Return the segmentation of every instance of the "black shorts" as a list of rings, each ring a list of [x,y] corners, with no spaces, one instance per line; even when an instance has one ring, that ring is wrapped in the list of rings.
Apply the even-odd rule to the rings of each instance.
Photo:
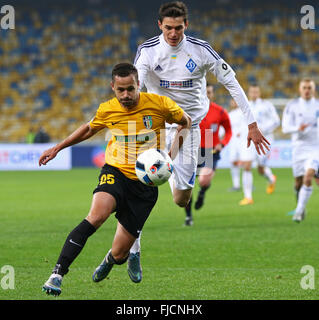
[[[200,168],[207,167],[213,169],[214,171],[216,170],[218,161],[221,159],[220,154],[220,152],[214,152],[216,153],[211,152],[214,150],[211,148],[200,148],[198,166]]]
[[[99,184],[92,193],[101,192],[106,192],[112,195],[116,200],[116,214],[115,216],[124,228],[135,237],[137,238],[157,200],[158,196],[158,188],[147,186],[140,182],[127,178],[121,171],[114,167],[106,164],[103,167],[99,176]]]

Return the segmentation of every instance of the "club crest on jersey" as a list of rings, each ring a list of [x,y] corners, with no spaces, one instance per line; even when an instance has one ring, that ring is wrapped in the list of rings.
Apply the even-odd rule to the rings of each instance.
[[[186,68],[192,73],[195,69],[197,66],[197,64],[191,59],[190,58],[186,65]]]
[[[150,116],[143,116],[143,121],[144,125],[147,129],[151,129],[152,125],[152,117]]]

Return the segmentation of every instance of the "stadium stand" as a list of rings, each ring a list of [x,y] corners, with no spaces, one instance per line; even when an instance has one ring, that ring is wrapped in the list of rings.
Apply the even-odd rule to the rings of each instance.
[[[89,7],[63,6],[56,0],[56,5],[49,8],[43,6],[36,9],[22,6],[16,12],[16,30],[0,30],[0,142],[24,142],[30,129],[36,130],[41,126],[47,131],[54,141],[60,140],[73,131],[82,123],[92,117],[99,103],[108,99],[112,94],[109,85],[111,70],[114,64],[123,61],[133,61],[138,44],[149,37],[159,33],[153,18],[151,22],[136,4],[133,8],[126,0],[128,10],[111,11],[106,5]],[[317,28],[313,30],[301,30],[300,25],[300,6],[291,5],[294,1],[289,1],[290,5],[281,10],[279,0],[277,5],[272,2],[239,1],[229,7],[228,0],[207,7],[200,6],[202,1],[196,1],[196,8],[191,8],[189,34],[207,40],[223,58],[232,65],[243,88],[247,89],[250,83],[257,82],[262,86],[264,98],[289,99],[296,96],[298,80],[304,76],[311,76],[318,84],[319,66],[319,23],[317,17],[316,24]],[[228,106],[229,95],[222,86],[216,85],[216,93],[219,103]],[[216,83],[214,77],[208,76],[209,81]],[[101,135],[96,135],[98,140],[104,139]],[[157,13],[157,6],[151,9]]]

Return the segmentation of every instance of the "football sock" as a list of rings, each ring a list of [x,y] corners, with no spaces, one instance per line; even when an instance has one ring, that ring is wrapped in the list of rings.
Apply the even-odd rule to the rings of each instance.
[[[304,211],[307,203],[312,194],[313,189],[312,186],[308,187],[304,185],[303,184],[299,192],[298,203],[297,202],[296,213],[298,214],[302,214]]]
[[[244,197],[250,199],[252,199],[252,192],[253,180],[253,176],[251,171],[247,171],[245,170],[244,169],[242,179],[243,181],[243,185]]]
[[[296,199],[297,203],[298,201],[299,196],[300,188],[299,189],[295,187],[294,189],[295,191]]]
[[[209,188],[211,186],[206,186],[208,187],[201,187],[199,192],[198,196],[204,198],[205,194],[205,193]]]
[[[192,217],[191,207],[192,203],[192,195],[189,201],[189,202],[185,208],[187,218],[188,217]]]
[[[275,176],[273,175],[272,170],[268,167],[264,167],[264,176],[269,182],[270,183],[274,183],[275,181]]]
[[[71,264],[79,254],[83,248],[89,236],[91,236],[96,230],[94,226],[85,219],[75,228],[71,231],[66,240],[63,247],[53,272],[61,275],[65,275],[68,271]]]
[[[135,241],[132,246],[130,250],[130,253],[135,253],[140,252],[140,241],[142,230],[139,234],[139,236]]]
[[[240,186],[240,168],[237,166],[231,165],[231,174],[233,186],[234,188],[238,188],[239,190]]]

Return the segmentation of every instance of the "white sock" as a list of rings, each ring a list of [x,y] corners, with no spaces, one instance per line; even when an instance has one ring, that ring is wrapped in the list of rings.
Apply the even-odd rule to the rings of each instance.
[[[233,186],[235,188],[240,188],[240,168],[237,166],[231,165],[231,168],[230,168],[232,180]]]
[[[142,231],[141,231],[138,238],[135,241],[132,246],[130,250],[130,253],[135,253],[140,252],[141,248],[140,241]]]
[[[302,185],[302,186],[299,192],[298,201],[296,209],[296,214],[302,214],[311,195],[313,190],[312,186],[308,187],[306,185]]]
[[[252,192],[253,180],[253,176],[251,171],[248,171],[244,170],[242,176],[242,180],[244,195],[245,198],[252,199]]]
[[[264,176],[270,183],[274,183],[275,181],[275,176],[273,175],[272,170],[268,167],[264,167]]]

